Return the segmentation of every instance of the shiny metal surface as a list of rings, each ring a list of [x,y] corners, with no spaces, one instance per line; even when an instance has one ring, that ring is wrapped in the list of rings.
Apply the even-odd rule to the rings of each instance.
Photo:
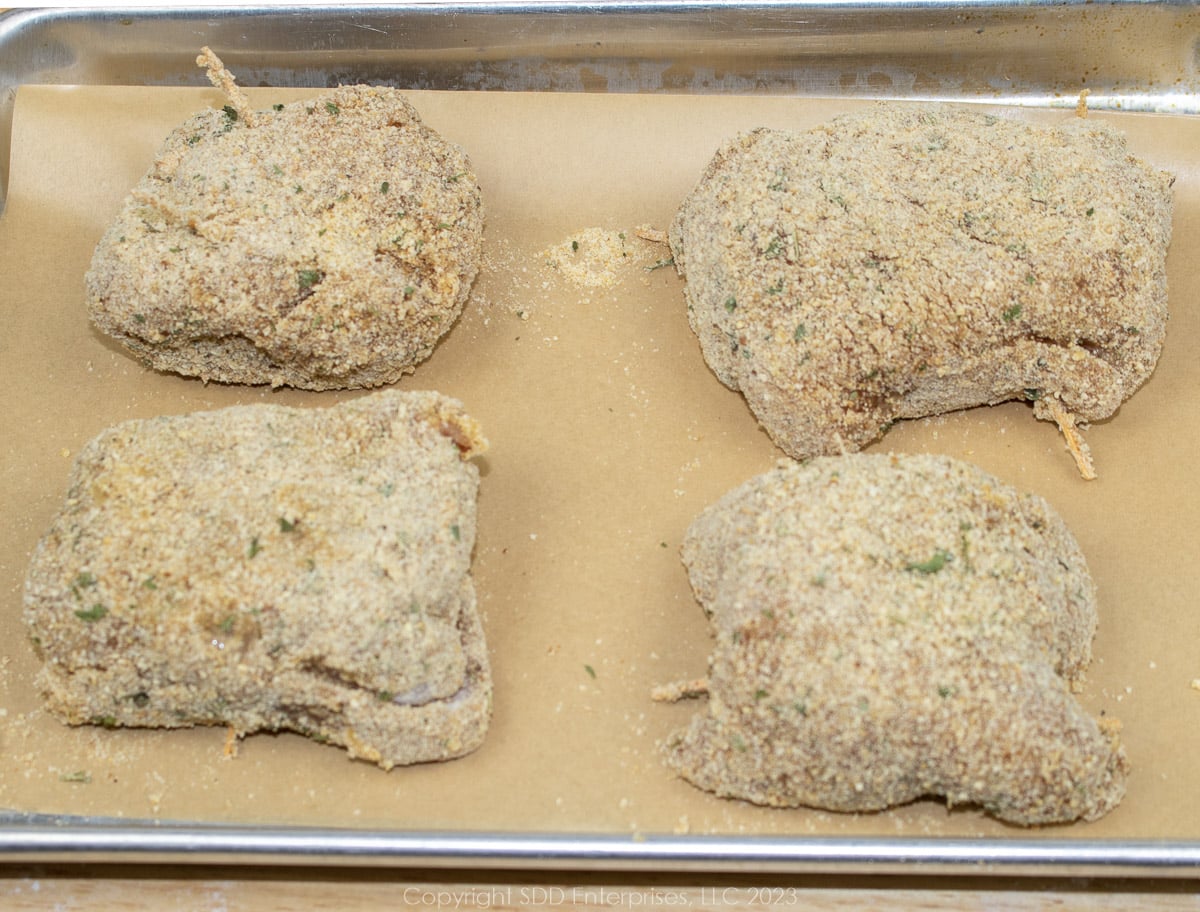
[[[1041,106],[1071,105],[1084,87],[1092,107],[1200,115],[1200,1],[1186,2],[898,2],[592,2],[426,2],[401,5],[19,10],[0,15],[0,206],[7,191],[13,105],[17,88],[25,84],[206,85],[193,60],[200,45],[212,45],[244,85],[316,87],[364,81],[418,89],[772,94],[992,101]],[[818,838],[738,838],[505,833],[390,832],[137,823],[0,814],[0,862],[210,863],[734,872],[965,874],[1200,877],[1200,842]]]
[[[1200,874],[1200,843],[1037,840],[1005,840],[663,836],[638,837],[578,834],[414,832],[112,824],[67,820],[54,825],[37,823],[0,828],[0,863],[29,862],[227,864],[555,870],[654,871],[727,873],[967,875],[1097,877],[1194,877]]]
[[[15,10],[0,16],[0,205],[7,191],[13,98],[21,84],[202,85],[205,77],[193,62],[199,45],[212,45],[243,84],[308,87],[367,82],[417,89],[774,94],[984,100],[1043,106],[1069,103],[1086,87],[1091,107],[1200,113],[1200,4],[1195,1],[1090,3],[1084,0],[1019,2],[920,0],[860,2],[582,2],[571,0],[536,2],[433,2],[393,5],[193,7]]]

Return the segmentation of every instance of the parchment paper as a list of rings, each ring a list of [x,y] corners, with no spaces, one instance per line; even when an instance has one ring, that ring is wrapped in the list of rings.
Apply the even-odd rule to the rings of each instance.
[[[62,496],[70,462],[86,439],[122,419],[260,401],[318,406],[351,394],[313,394],[224,386],[147,371],[88,325],[82,280],[96,240],[168,131],[197,108],[224,103],[213,90],[32,88],[18,92],[10,198],[0,224],[0,388],[4,389],[0,484],[0,806],[23,811],[221,822],[439,829],[765,834],[1029,835],[965,808],[949,811],[937,800],[868,816],[764,809],[707,795],[674,778],[660,763],[656,745],[700,707],[651,703],[653,685],[703,674],[711,640],[676,553],[685,528],[699,509],[781,457],[738,396],[714,379],[686,322],[681,282],[671,268],[651,268],[669,252],[634,235],[639,225],[663,229],[723,138],[758,125],[805,127],[848,108],[847,102],[754,98],[412,93],[427,122],[469,150],[483,188],[488,215],[486,263],[466,313],[433,355],[399,386],[438,389],[463,400],[492,442],[484,460],[475,576],[495,670],[495,717],[484,747],[466,759],[387,772],[295,735],[250,735],[228,757],[220,728],[163,732],[66,727],[41,710],[31,682],[37,663],[21,621],[21,586],[29,554]],[[1101,477],[1082,482],[1056,430],[1018,403],[899,424],[873,450],[940,452],[968,459],[1055,504],[1079,539],[1099,584],[1101,623],[1084,702],[1090,711],[1120,718],[1133,770],[1124,804],[1100,822],[1034,831],[1052,838],[1200,837],[1200,610],[1200,492],[1193,465],[1199,442],[1200,120],[1130,115],[1116,117],[1139,154],[1178,175],[1170,273],[1172,314],[1166,349],[1153,379],[1113,417],[1087,432]],[[260,107],[298,97],[296,91],[253,90]],[[619,253],[611,262],[587,261],[600,246]]]

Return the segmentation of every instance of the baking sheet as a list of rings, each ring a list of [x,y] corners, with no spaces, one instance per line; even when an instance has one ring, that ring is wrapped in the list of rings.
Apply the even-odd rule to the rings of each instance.
[[[1026,831],[933,800],[865,816],[771,810],[711,797],[674,778],[658,761],[656,744],[698,710],[696,704],[660,705],[648,699],[653,685],[702,673],[711,641],[676,554],[683,531],[698,510],[780,457],[738,396],[721,386],[704,364],[685,318],[681,282],[670,268],[652,268],[668,251],[636,237],[638,225],[664,228],[719,142],[733,132],[762,125],[804,127],[851,107],[851,102],[770,98],[432,93],[410,94],[426,121],[469,150],[484,193],[488,216],[485,266],[466,313],[430,359],[398,386],[437,389],[463,400],[493,444],[484,460],[474,573],[496,674],[495,718],[485,746],[464,760],[385,772],[293,735],[251,735],[227,758],[223,729],[162,732],[67,728],[41,711],[30,683],[37,664],[20,622],[20,587],[29,553],[60,499],[71,460],[83,442],[116,420],[257,401],[320,406],[354,394],[272,391],[212,384],[146,371],[88,326],[81,281],[97,239],[167,131],[199,107],[223,103],[215,92],[189,89],[24,87],[17,96],[11,194],[0,224],[3,419],[0,504],[0,807],[40,813],[230,823],[430,830],[758,836],[900,836],[1092,839],[1193,839],[1200,836],[1200,691],[1200,616],[1192,602],[1200,586],[1200,495],[1190,466],[1200,435],[1196,259],[1200,254],[1200,121],[1181,117],[1113,114],[1141,155],[1177,174],[1175,233],[1169,261],[1172,314],[1166,349],[1153,379],[1112,418],[1087,432],[1101,478],[1082,482],[1056,431],[1019,403],[900,424],[875,449],[961,456],[1054,503],[1078,537],[1099,584],[1101,624],[1084,704],[1121,720],[1133,770],[1123,805],[1100,822]],[[261,107],[312,93],[266,89],[251,92]],[[1016,115],[1054,120],[1066,111]]]

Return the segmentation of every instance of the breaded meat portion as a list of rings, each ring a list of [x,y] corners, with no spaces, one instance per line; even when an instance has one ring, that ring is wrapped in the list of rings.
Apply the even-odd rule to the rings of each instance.
[[[741,392],[764,428],[785,452],[797,459],[856,450],[878,438],[893,421],[1016,399],[1032,400],[1034,416],[1059,423],[1085,477],[1093,471],[1075,423],[1106,419],[1148,379],[1160,355],[1167,322],[1166,258],[1171,232],[1173,177],[1131,156],[1121,132],[1091,119],[1071,117],[1054,126],[1041,126],[967,107],[883,103],[800,133],[762,128],[724,144],[678,212],[669,233],[675,264],[685,278],[688,313],[708,364],[724,384]]]
[[[482,255],[483,212],[481,194],[466,154],[426,125],[397,89],[361,85],[341,87],[314,99],[257,111],[231,104],[197,114],[172,133],[99,242],[86,277],[88,307],[93,324],[154,369],[225,382],[321,389],[372,387],[393,382],[428,357],[464,307]]]
[[[241,733],[287,729],[339,745],[384,767],[465,755],[481,743],[490,719],[491,685],[488,657],[469,570],[474,539],[478,472],[470,457],[486,448],[477,426],[456,401],[431,392],[384,391],[327,408],[306,409],[260,404],[117,424],[84,446],[73,469],[65,501],[34,553],[25,586],[26,625],[45,664],[37,677],[49,709],[70,724],[169,727],[224,724]]]
[[[1125,794],[1126,759],[1115,734],[1085,713],[1072,694],[1089,662],[1096,623],[1095,590],[1082,553],[1058,515],[1040,497],[1021,493],[969,464],[943,457],[852,454],[781,466],[740,486],[702,513],[690,527],[681,550],[691,583],[716,635],[707,681],[689,689],[708,694],[707,707],[664,746],[669,766],[703,790],[768,806],[873,812],[928,796],[944,796],[949,805],[978,805],[1001,820],[1026,825],[1094,819],[1110,811]]]

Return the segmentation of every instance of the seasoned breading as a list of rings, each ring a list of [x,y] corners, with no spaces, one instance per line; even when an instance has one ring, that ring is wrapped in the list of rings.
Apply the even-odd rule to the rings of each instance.
[[[454,757],[476,748],[485,734],[490,713],[492,681],[470,573],[478,471],[469,458],[486,447],[478,428],[457,402],[435,393],[384,391],[322,410],[254,404],[183,416],[131,421],[111,428],[84,446],[74,467],[66,500],[33,554],[25,589],[27,625],[45,664],[38,679],[50,710],[71,724],[174,727],[222,723],[242,732],[287,729],[346,746],[352,754],[385,766]]]
[[[939,794],[951,805],[977,804],[1000,819],[1025,825],[1098,818],[1116,806],[1125,790],[1126,759],[1116,740],[1084,712],[1070,692],[1083,678],[1096,625],[1095,590],[1082,553],[1059,516],[1040,497],[1020,493],[979,469],[945,457],[852,454],[781,466],[744,484],[698,516],[681,548],[694,592],[712,623],[716,641],[709,668],[707,708],[665,746],[668,763],[686,779],[720,795],[778,807],[811,806],[840,811],[872,811]],[[666,698],[703,690],[693,683]]]
[[[318,389],[369,387],[393,382],[428,356],[462,311],[481,259],[483,218],[481,194],[466,154],[428,128],[398,90],[349,85],[310,100],[250,113],[239,94],[222,110],[201,111],[173,132],[98,244],[86,280],[90,313],[95,325],[154,368],[218,381]],[[220,62],[208,52],[201,60],[227,92],[236,87],[221,77]]]
[[[710,366],[725,385],[740,391],[775,443],[796,459],[854,450],[878,438],[892,421],[1015,399],[1032,400],[1034,415],[1060,424],[1087,475],[1091,465],[1075,424],[1107,418],[1149,377],[1160,353],[1167,321],[1166,255],[1171,231],[1171,176],[1131,157],[1121,133],[1091,119],[1074,118],[1048,128],[959,106],[881,104],[802,133],[763,129],[735,138],[721,148],[675,218],[669,235],[676,265],[685,278],[689,317]]]

